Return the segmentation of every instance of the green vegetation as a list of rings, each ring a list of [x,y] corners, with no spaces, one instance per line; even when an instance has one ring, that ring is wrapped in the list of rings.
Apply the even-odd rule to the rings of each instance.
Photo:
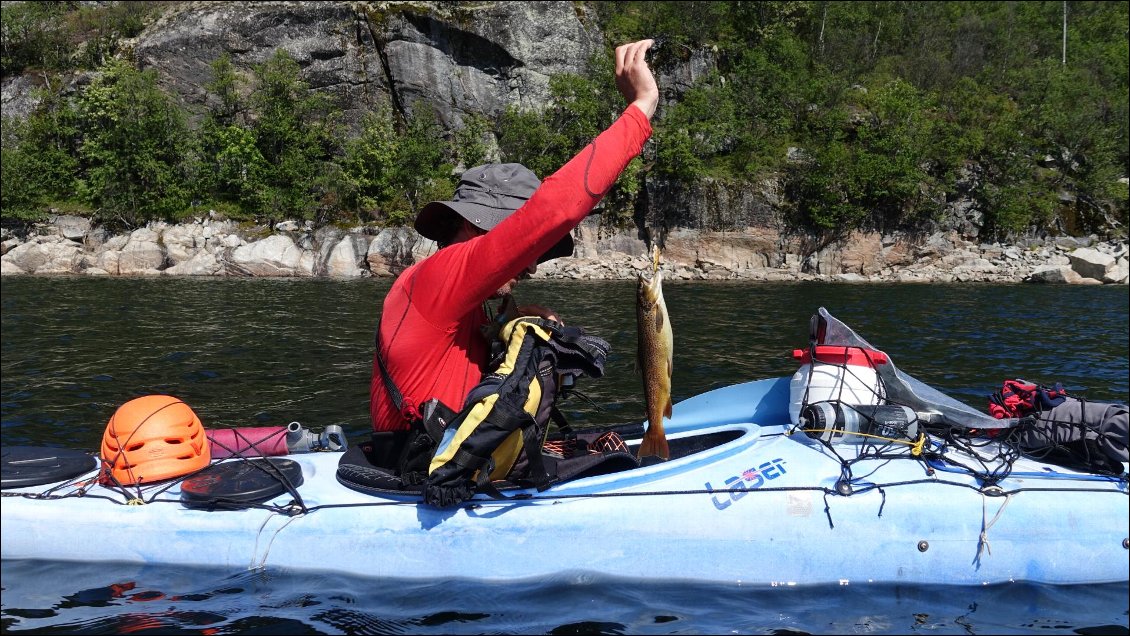
[[[124,62],[111,60],[79,99],[79,118],[82,140],[78,155],[84,166],[84,178],[79,181],[79,195],[105,217],[118,219],[129,225],[141,223],[150,218],[175,218],[189,203],[186,178],[187,158],[180,144],[187,136],[187,127],[182,113],[168,96],[157,87],[155,71],[139,72]]]
[[[741,187],[773,176],[783,185],[785,211],[795,226],[830,237],[859,228],[920,230],[939,217],[947,202],[964,197],[983,215],[987,233],[1005,238],[1033,227],[1074,232],[1124,232],[1128,224],[1128,123],[1129,2],[584,2],[603,30],[609,49],[591,60],[589,75],[551,78],[552,105],[543,112],[506,111],[496,122],[475,114],[448,132],[425,104],[377,107],[350,136],[340,121],[341,108],[302,83],[299,66],[282,51],[242,76],[226,56],[214,61],[208,111],[195,127],[150,72],[140,72],[121,56],[121,39],[135,35],[166,3],[127,2],[93,6],[70,2],[7,3],[2,12],[2,72],[44,78],[38,110],[23,121],[3,121],[2,214],[5,219],[38,219],[50,208],[88,211],[102,220],[132,225],[156,218],[173,220],[212,209],[238,219],[306,218],[322,222],[404,224],[424,201],[451,195],[454,168],[489,161],[494,138],[502,161],[520,161],[544,177],[563,164],[615,118],[623,106],[612,81],[611,45],[658,35],[652,65],[668,76],[679,68],[683,81],[667,85],[645,157],[635,160],[603,202],[603,222],[620,228],[634,222],[645,178],[685,186],[707,178]],[[98,69],[96,78],[76,95],[63,93],[60,72]]]
[[[143,29],[147,19],[157,14],[168,2],[125,1],[88,6],[84,3],[69,1],[31,1],[16,3],[6,3],[0,15],[0,71],[4,76],[29,71],[55,71],[98,68],[117,53],[122,39],[136,37]]]
[[[1080,232],[1127,225],[1128,194],[1119,178],[1128,175],[1128,10],[1127,2],[888,2],[630,3],[598,2],[609,41],[624,41],[655,32],[668,36],[658,55],[686,57],[693,51],[716,50],[718,74],[702,77],[663,112],[655,128],[659,147],[655,171],[685,182],[704,177],[743,180],[761,175],[782,174],[795,223],[820,232],[839,233],[860,227],[915,228],[938,214],[944,201],[968,196],[984,214],[988,230],[1002,236],[1052,224],[1054,217],[1073,220],[1068,229]],[[1064,60],[1063,7],[1067,10],[1066,64]],[[1077,203],[1061,206],[1060,192]],[[797,148],[790,162],[787,147]]]

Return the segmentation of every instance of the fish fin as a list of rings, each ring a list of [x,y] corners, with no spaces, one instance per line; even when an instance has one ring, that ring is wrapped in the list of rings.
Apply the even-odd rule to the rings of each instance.
[[[649,431],[644,437],[637,452],[637,458],[641,458],[651,456],[657,456],[667,461],[670,457],[669,445],[664,434],[652,435],[649,427]]]
[[[654,317],[654,327],[657,332],[662,330],[664,324],[665,318],[663,312],[657,311]]]
[[[671,400],[669,399],[666,404],[663,414],[668,418],[671,418],[672,414],[673,406]]]

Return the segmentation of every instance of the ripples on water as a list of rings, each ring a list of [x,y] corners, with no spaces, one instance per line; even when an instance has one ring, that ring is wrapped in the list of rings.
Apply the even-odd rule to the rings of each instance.
[[[842,588],[651,585],[574,575],[517,584],[369,579],[275,571],[239,573],[119,565],[114,567],[6,561],[3,570],[3,631],[205,633],[968,633],[1127,633],[1127,585],[1075,587],[1025,585],[961,588],[847,586]],[[274,426],[297,420],[312,428],[341,423],[354,442],[365,438],[373,331],[388,281],[32,278],[6,277],[3,284],[0,376],[3,443],[97,449],[105,423],[119,404],[143,394],[170,393],[188,402],[208,426]],[[997,285],[859,285],[666,282],[665,295],[675,334],[675,401],[722,385],[792,373],[791,349],[806,346],[808,319],[822,305],[892,357],[900,368],[979,409],[1005,378],[1020,377],[1064,386],[1094,401],[1128,400],[1128,288]],[[554,307],[564,318],[613,344],[603,380],[580,380],[579,389],[599,406],[574,397],[562,410],[579,426],[630,422],[643,419],[642,387],[635,369],[635,282],[529,282],[520,289],[521,300]]]
[[[1088,586],[1084,593],[1070,588],[1023,584],[965,588],[849,585],[834,587],[776,587],[728,585],[645,584],[627,579],[595,578],[579,573],[517,583],[367,579],[332,574],[255,571],[232,574],[216,570],[158,568],[125,564],[79,566],[30,561],[9,561],[3,570],[4,604],[2,624],[5,631],[56,633],[256,633],[455,634],[510,633],[522,634],[823,633],[916,633],[961,634],[1031,633],[1125,634],[1125,615],[1108,608],[1126,607],[1126,585]],[[32,591],[27,582],[34,577],[41,582]]]

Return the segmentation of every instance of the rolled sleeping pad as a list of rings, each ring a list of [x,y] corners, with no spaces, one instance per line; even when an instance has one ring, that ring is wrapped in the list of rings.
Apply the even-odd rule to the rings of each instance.
[[[282,456],[289,454],[287,439],[288,427],[248,427],[242,428],[208,429],[206,434],[210,442],[212,459],[221,459],[233,456],[252,457]]]
[[[234,456],[246,458],[284,455],[325,450],[332,451],[342,451],[349,445],[340,425],[328,425],[321,434],[316,434],[305,428],[298,422],[291,422],[285,427],[258,427],[205,430],[210,443],[212,459],[222,459]]]

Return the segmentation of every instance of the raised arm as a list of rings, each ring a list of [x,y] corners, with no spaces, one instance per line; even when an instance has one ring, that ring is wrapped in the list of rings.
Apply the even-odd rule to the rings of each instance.
[[[617,120],[561,168],[545,179],[525,205],[484,235],[449,247],[433,257],[442,267],[428,273],[429,282],[444,287],[445,294],[452,302],[436,308],[450,314],[430,317],[438,322],[456,318],[485,300],[501,285],[516,276],[565,236],[587,216],[613,184],[631,160],[637,156],[651,133],[650,118],[655,112],[659,94],[656,82],[645,60],[645,54],[653,40],[643,40],[617,47],[615,79],[618,89],[628,102],[628,107]]]

